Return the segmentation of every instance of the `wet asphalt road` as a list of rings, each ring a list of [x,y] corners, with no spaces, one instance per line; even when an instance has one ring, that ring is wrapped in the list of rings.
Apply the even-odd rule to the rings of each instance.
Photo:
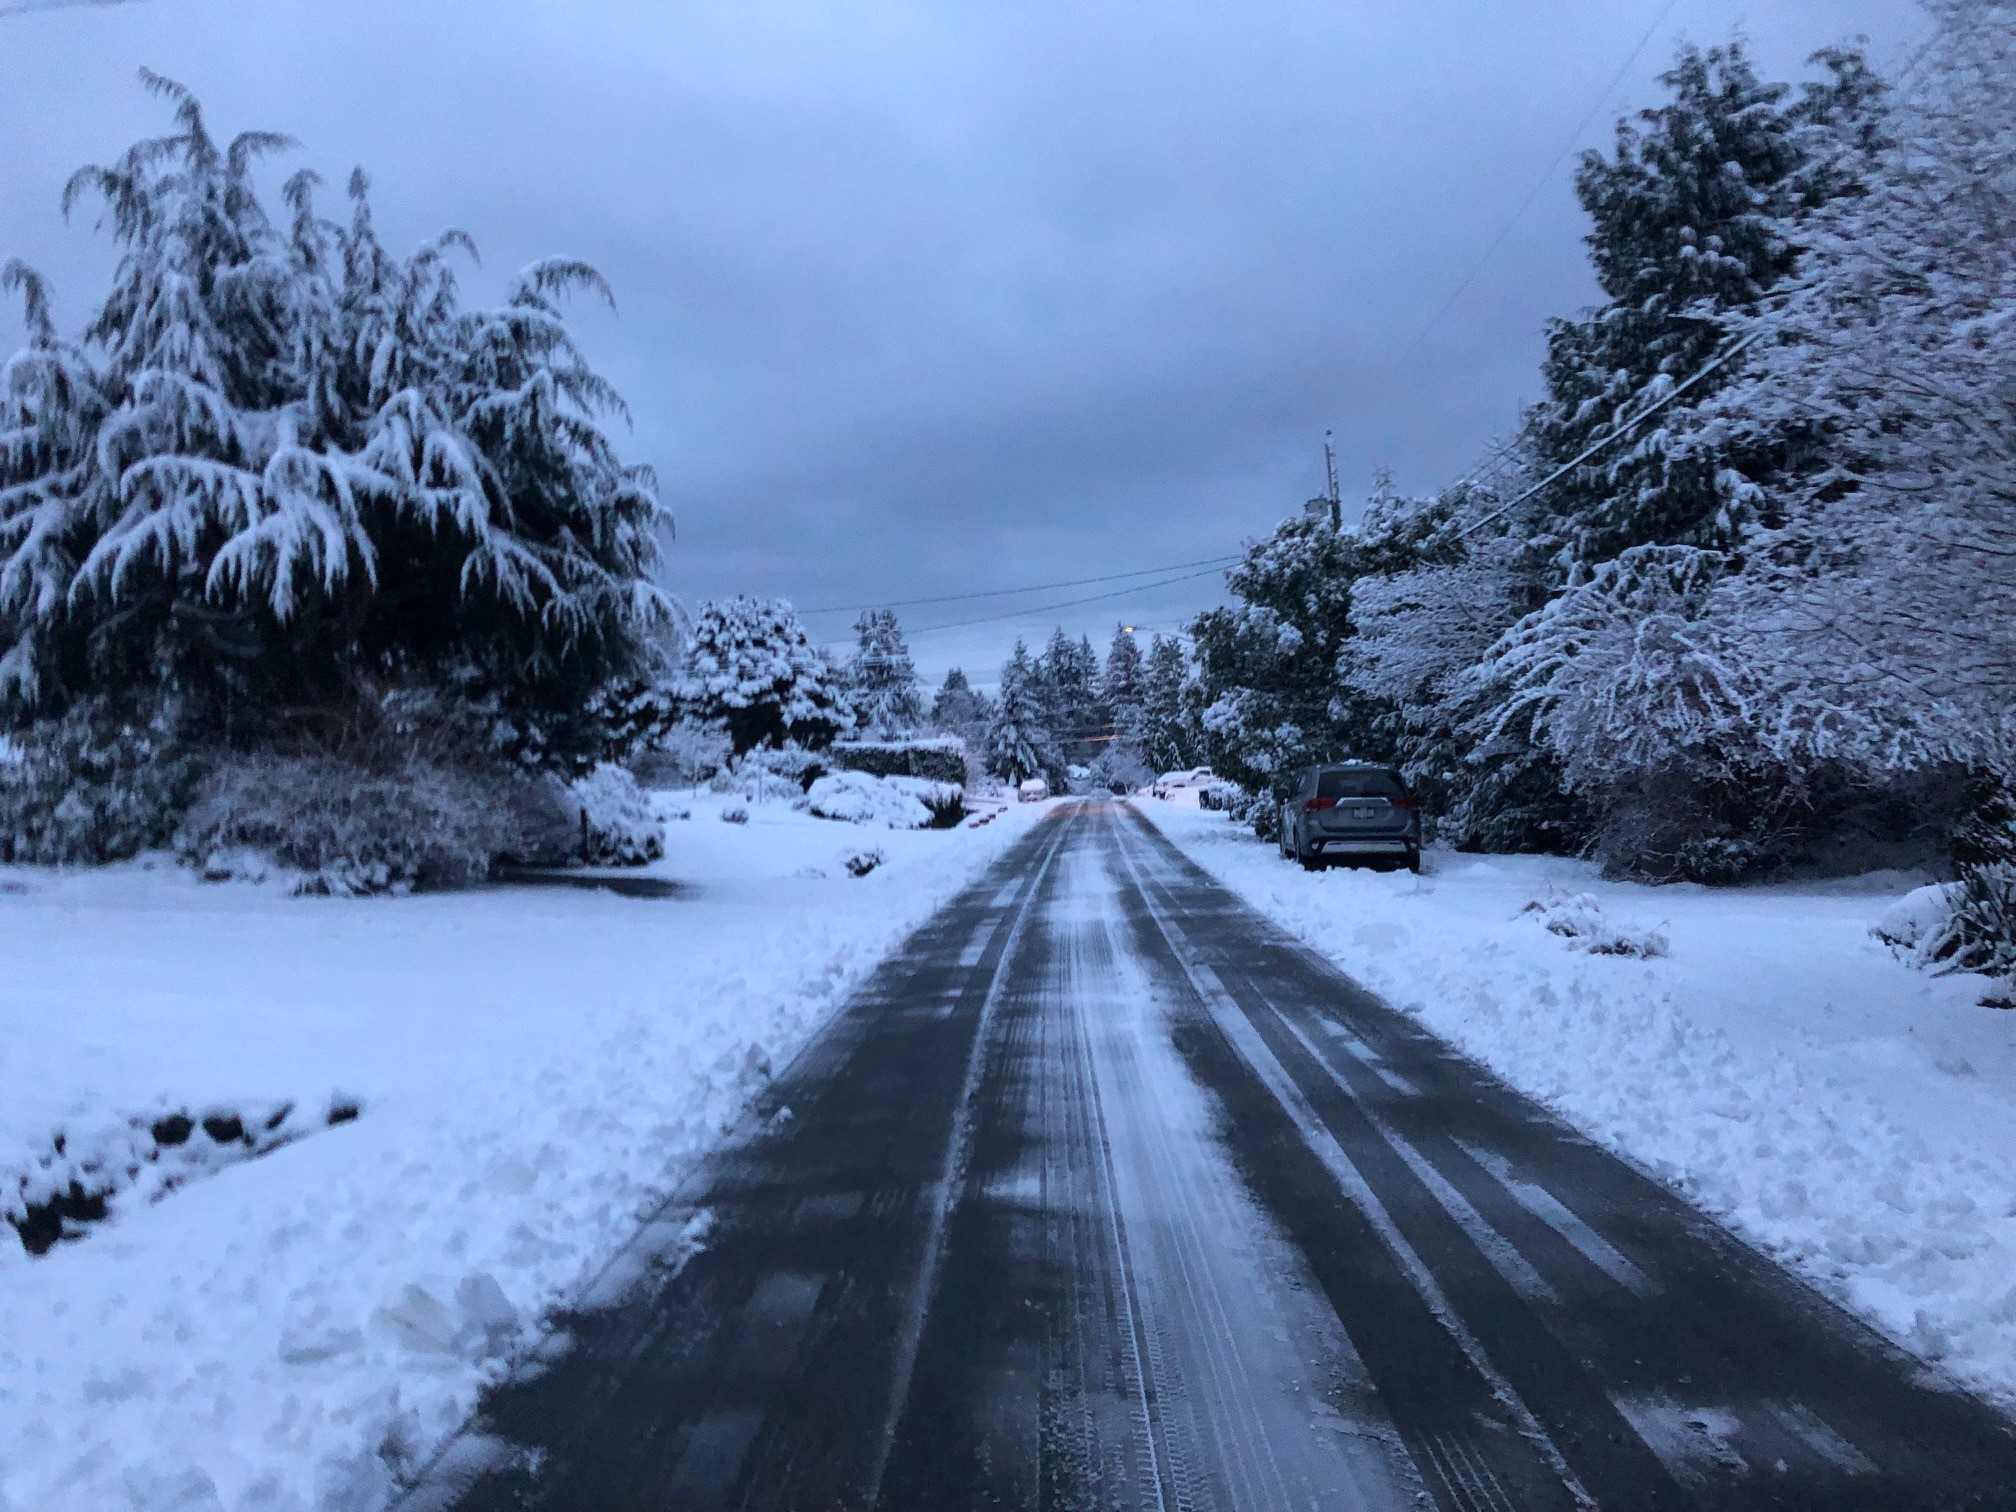
[[[1122,805],[1064,805],[908,943],[777,1086],[746,1140],[722,1154],[640,1235],[539,1365],[488,1394],[477,1427],[409,1501],[410,1509],[681,1512],[685,1509],[1438,1509],[1445,1511],[2016,1508],[2016,1433],[1678,1201],[1455,1054],[1247,910]]]

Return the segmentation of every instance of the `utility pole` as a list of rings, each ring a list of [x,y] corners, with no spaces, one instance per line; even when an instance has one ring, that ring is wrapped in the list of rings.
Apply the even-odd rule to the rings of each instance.
[[[1329,505],[1332,530],[1341,529],[1341,504],[1334,458],[1333,431],[1326,429],[1324,447],[1326,478],[1326,495]]]

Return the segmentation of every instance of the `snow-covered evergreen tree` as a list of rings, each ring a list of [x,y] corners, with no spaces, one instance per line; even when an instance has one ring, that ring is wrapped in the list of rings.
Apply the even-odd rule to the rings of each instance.
[[[309,172],[286,183],[287,222],[269,219],[253,177],[259,161],[290,143],[260,131],[218,143],[189,92],[149,73],[145,83],[172,104],[177,130],[72,178],[65,206],[99,199],[120,254],[111,291],[74,344],[58,338],[46,284],[17,263],[3,281],[26,299],[30,344],[7,364],[0,394],[0,717],[17,722],[102,694],[146,689],[198,700],[208,725],[260,734],[259,713],[354,704],[372,687],[424,682],[487,690],[494,703],[539,717],[576,715],[608,677],[634,668],[670,605],[651,577],[665,516],[647,471],[622,464],[600,420],[623,414],[620,400],[575,348],[557,301],[573,287],[608,294],[592,268],[557,260],[528,269],[496,311],[462,310],[447,255],[468,242],[453,232],[403,261],[378,246],[359,175],[347,227],[318,217]]]
[[[1137,723],[1142,700],[1143,658],[1135,633],[1126,627],[1116,627],[1100,677],[1100,690],[1103,702],[1114,722],[1115,730],[1123,739],[1131,737]]]
[[[1018,639],[1011,658],[1002,668],[999,691],[986,732],[986,758],[990,770],[1013,783],[1041,774],[1061,785],[1064,762],[1044,719],[1044,705],[1037,667],[1023,642]]]
[[[1733,319],[1750,312],[1797,264],[1796,218],[1853,183],[1840,147],[1869,145],[1881,90],[1859,53],[1835,49],[1819,56],[1828,78],[1799,92],[1759,79],[1741,42],[1704,51],[1686,46],[1663,79],[1670,101],[1619,124],[1613,154],[1587,153],[1577,176],[1578,195],[1593,224],[1586,241],[1607,303],[1577,320],[1552,321],[1543,373],[1549,397],[1528,416],[1538,464],[1550,472],[1659,402],[1730,348]],[[1791,439],[1756,429],[1741,439],[1686,424],[1685,414],[1740,369],[1740,363],[1711,375],[1655,421],[1590,458],[1548,492],[1533,543],[1564,582],[1636,545],[1654,544],[1732,545],[1749,517],[1745,490],[1731,486],[1731,466],[1773,466]]]
[[[858,732],[878,738],[890,738],[914,732],[923,723],[923,706],[916,672],[894,611],[886,610],[866,610],[856,622],[857,648],[846,669],[850,700]]]
[[[1370,711],[1337,675],[1339,655],[1351,633],[1351,581],[1364,568],[1356,539],[1323,517],[1305,514],[1288,519],[1266,540],[1249,543],[1241,563],[1227,572],[1227,584],[1239,603],[1199,615],[1192,629],[1204,705],[1202,722],[1208,756],[1215,770],[1256,794],[1277,790],[1299,769],[1314,761],[1382,755]]]
[[[977,753],[984,748],[986,728],[992,713],[991,701],[971,687],[970,682],[963,670],[955,667],[949,670],[933,701],[929,717],[929,725],[945,733],[957,735],[966,741],[969,750]]]
[[[1179,638],[1155,634],[1142,667],[1139,742],[1149,766],[1156,771],[1176,770],[1198,764],[1202,742],[1198,721],[1199,699],[1188,656]]]
[[[1812,219],[1798,287],[1745,326],[1764,340],[1750,369],[1716,403],[1727,425],[1804,423],[1815,437],[1814,464],[1800,473],[1751,478],[1769,527],[1756,533],[1717,607],[1737,634],[1766,648],[1779,710],[1768,733],[1774,752],[1799,760],[1846,758],[1884,769],[1941,759],[2016,772],[2016,569],[2016,243],[2016,6],[2005,0],[1928,0],[1937,29],[1888,128],[1895,139],[1863,186]]]
[[[789,602],[739,596],[731,600],[706,602],[696,616],[685,649],[682,669],[673,686],[690,717],[718,723],[728,731],[736,757],[759,747],[778,747],[788,742],[811,748],[822,747],[853,728],[844,697],[844,680],[830,656],[810,643]]]
[[[1058,745],[1061,761],[1073,764],[1088,762],[1097,751],[1097,737],[1106,733],[1107,714],[1099,688],[1099,664],[1087,636],[1074,641],[1061,627],[1054,630],[1044,652],[1034,660],[1035,686],[1044,724]]]

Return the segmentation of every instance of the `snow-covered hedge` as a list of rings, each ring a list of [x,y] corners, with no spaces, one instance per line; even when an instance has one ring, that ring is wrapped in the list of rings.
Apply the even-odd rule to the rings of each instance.
[[[835,742],[826,752],[834,767],[873,776],[922,778],[963,788],[968,773],[965,744],[953,735],[902,740]]]
[[[963,817],[963,790],[951,784],[910,777],[876,777],[857,772],[840,772],[816,780],[808,796],[810,812],[821,818],[900,829],[948,827]]]

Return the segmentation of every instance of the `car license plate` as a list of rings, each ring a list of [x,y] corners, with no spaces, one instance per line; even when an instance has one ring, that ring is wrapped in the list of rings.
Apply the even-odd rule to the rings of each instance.
[[[1377,812],[1375,808],[1369,807],[1361,807],[1354,810],[1354,817],[1361,819],[1370,819],[1375,817]]]

